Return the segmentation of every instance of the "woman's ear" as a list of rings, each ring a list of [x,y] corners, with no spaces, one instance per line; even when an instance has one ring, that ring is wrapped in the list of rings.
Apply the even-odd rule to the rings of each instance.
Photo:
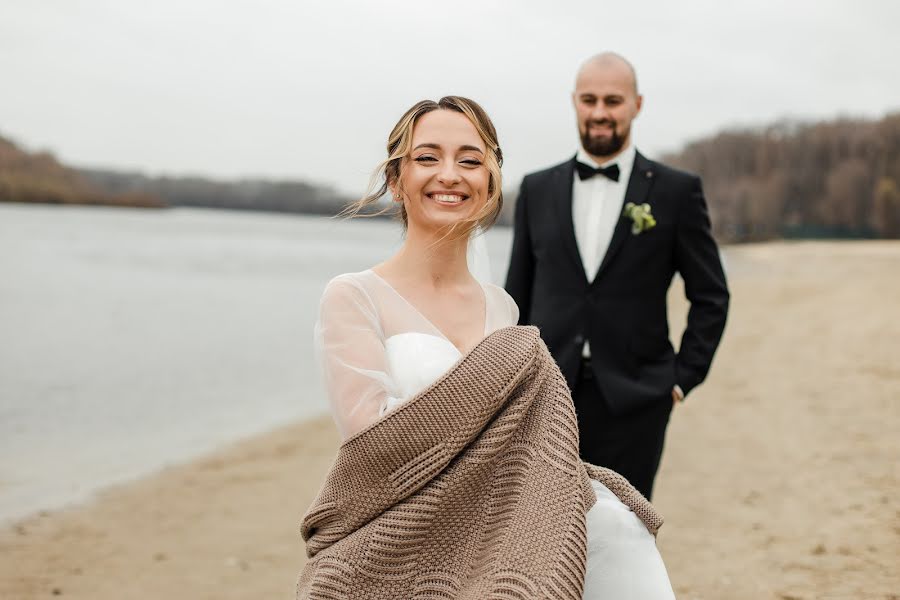
[[[389,188],[392,198],[394,202],[403,202],[402,194],[399,188],[398,182],[393,182],[395,183],[389,184]]]

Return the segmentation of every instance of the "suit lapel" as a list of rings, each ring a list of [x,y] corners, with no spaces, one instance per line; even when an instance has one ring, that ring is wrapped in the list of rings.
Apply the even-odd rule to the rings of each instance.
[[[573,156],[573,159],[561,165],[555,171],[553,184],[554,201],[560,223],[560,228],[563,245],[576,265],[579,272],[584,275],[583,261],[578,250],[575,235],[573,216],[573,180],[575,168],[575,160]],[[586,275],[584,279],[587,284]]]
[[[650,162],[639,153],[636,153],[623,204],[623,208],[628,203],[641,204],[645,202],[650,190],[655,175]],[[631,222],[620,214],[608,248],[593,281],[596,282],[629,237],[631,228]]]

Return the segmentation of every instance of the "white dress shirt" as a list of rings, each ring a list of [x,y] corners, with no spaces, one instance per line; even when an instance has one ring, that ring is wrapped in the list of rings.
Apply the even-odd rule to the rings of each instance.
[[[609,245],[616,225],[622,213],[625,195],[632,169],[636,152],[634,145],[630,145],[615,158],[602,164],[596,163],[580,146],[576,155],[576,160],[592,167],[603,167],[618,164],[620,174],[618,183],[602,175],[598,175],[582,181],[579,177],[577,171],[574,173],[572,211],[576,241],[588,281],[593,281]]]
[[[584,149],[579,147],[576,156],[576,160],[592,167],[603,167],[618,164],[620,173],[618,183],[602,175],[597,175],[585,180],[580,180],[577,171],[573,174],[572,215],[577,246],[588,281],[593,281],[609,246],[614,230],[623,210],[624,200],[636,153],[635,147],[630,144],[615,158],[602,164],[596,163]],[[589,345],[586,340],[583,350],[583,356],[590,357]]]

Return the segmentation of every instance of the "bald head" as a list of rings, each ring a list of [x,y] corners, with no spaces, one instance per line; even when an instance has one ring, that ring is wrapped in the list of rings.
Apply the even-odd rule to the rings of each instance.
[[[578,89],[580,83],[585,78],[591,77],[598,72],[604,72],[609,74],[627,78],[635,94],[638,95],[638,89],[636,72],[632,64],[626,59],[617,53],[611,52],[604,52],[588,58],[581,66],[576,76],[576,89]]]
[[[631,64],[620,55],[610,52],[606,52],[590,58],[583,63],[578,72],[572,98],[583,148],[600,163],[617,155],[630,144],[631,123],[640,111],[643,99],[638,92],[635,71]]]

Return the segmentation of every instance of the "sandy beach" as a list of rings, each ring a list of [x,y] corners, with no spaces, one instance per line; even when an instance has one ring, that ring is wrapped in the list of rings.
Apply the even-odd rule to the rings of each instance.
[[[666,518],[658,541],[679,599],[900,599],[900,319],[900,242],[809,242],[757,244],[727,249],[733,309],[710,377],[673,415],[654,502]],[[332,460],[339,440],[329,418],[323,417],[248,439],[191,462],[103,492],[86,503],[63,510],[39,514],[5,527],[0,534],[0,598],[20,600],[56,597],[97,600],[134,598],[217,599],[293,598],[294,580],[305,559],[298,525]],[[687,305],[677,284],[670,295],[673,333],[681,333]]]

